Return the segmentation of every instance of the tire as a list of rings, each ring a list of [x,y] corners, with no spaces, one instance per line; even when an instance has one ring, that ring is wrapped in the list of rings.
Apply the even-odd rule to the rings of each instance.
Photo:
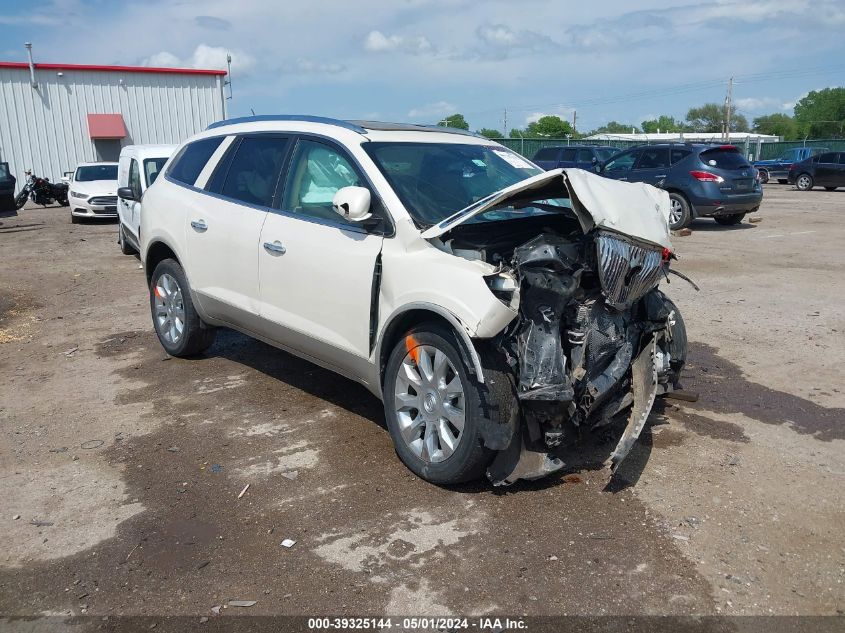
[[[764,184],[769,182],[769,175],[768,171],[764,169],[760,169],[759,172],[760,181]]]
[[[834,191],[838,188],[834,186],[827,186],[826,185],[825,190],[830,191]]]
[[[671,230],[679,230],[688,226],[692,220],[692,216],[690,206],[687,200],[682,194],[674,192],[669,192],[670,202],[670,220],[669,224]]]
[[[165,259],[158,264],[152,274],[149,289],[151,313],[155,330],[160,342],[169,355],[180,357],[188,357],[196,355],[208,349],[214,342],[216,335],[216,329],[204,323],[192,303],[189,284],[182,268],[179,263],[172,259]],[[183,329],[178,330],[180,321]]]
[[[22,190],[15,199],[15,209],[18,210],[22,209],[25,205],[28,199],[28,194]]]
[[[672,339],[669,344],[670,362],[670,368],[672,372],[672,383],[674,388],[680,388],[680,378],[682,370],[686,363],[688,348],[688,342],[686,326],[680,311],[675,303],[661,292],[669,310],[674,312],[673,322],[670,326]]]
[[[132,255],[136,253],[136,249],[129,244],[126,239],[123,224],[119,223],[118,239],[118,243],[122,254],[127,255]]]
[[[796,179],[796,186],[798,190],[803,191],[808,191],[812,189],[814,185],[813,177],[806,173],[801,173]]]
[[[746,214],[744,213],[736,213],[738,214],[733,214],[717,216],[714,217],[714,220],[721,225],[727,226],[739,224],[744,218]]]
[[[481,384],[468,373],[455,335],[447,328],[435,323],[427,323],[416,327],[401,338],[390,354],[385,371],[383,398],[387,425],[397,454],[402,462],[419,477],[434,484],[455,484],[482,478],[496,453],[483,445],[482,438],[485,424],[505,424],[517,407],[514,382],[495,369],[485,370],[485,385]],[[450,401],[456,392],[447,392],[442,385],[454,385],[455,378],[459,379],[460,396]],[[460,421],[461,415],[448,413],[463,410],[463,427],[460,431],[453,421]],[[431,369],[432,379],[426,379],[426,367]],[[441,373],[435,369],[438,365],[443,368]],[[442,362],[436,362],[442,353]]]
[[[778,182],[780,184],[788,184],[788,179],[778,179],[777,183]]]

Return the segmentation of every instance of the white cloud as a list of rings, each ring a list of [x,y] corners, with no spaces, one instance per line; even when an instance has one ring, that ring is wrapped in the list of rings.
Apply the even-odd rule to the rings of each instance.
[[[283,71],[300,74],[338,74],[343,72],[347,69],[345,65],[340,63],[320,61],[309,58],[298,58],[293,62],[283,65]]]
[[[457,112],[457,107],[453,104],[446,101],[439,101],[434,103],[430,103],[410,110],[407,116],[412,119],[439,117],[452,114]]]
[[[141,65],[156,67],[181,67],[203,69],[227,69],[227,55],[232,54],[232,72],[242,75],[248,75],[255,66],[255,59],[243,51],[211,46],[204,44],[199,44],[190,56],[183,59],[168,51],[161,51],[142,60]]]
[[[428,52],[433,48],[429,40],[423,36],[417,36],[387,35],[377,30],[372,30],[366,37],[364,41],[364,50],[371,52],[381,52],[398,51],[413,54],[418,54]]]

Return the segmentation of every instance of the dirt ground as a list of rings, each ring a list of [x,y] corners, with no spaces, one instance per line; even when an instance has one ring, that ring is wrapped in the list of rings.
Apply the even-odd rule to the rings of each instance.
[[[385,614],[640,615],[673,614],[842,614],[845,607],[845,350],[845,191],[800,193],[787,186],[767,185],[760,223],[725,228],[705,219],[693,223],[693,235],[673,239],[681,258],[676,267],[701,285],[698,293],[675,277],[667,289],[684,314],[692,343],[684,387],[701,395],[697,404],[665,400],[616,480],[591,466],[531,484],[496,490],[485,483],[444,490],[417,479],[400,464],[385,429],[380,401],[353,383],[239,334],[224,332],[207,355],[190,361],[166,357],[152,330],[144,277],[137,258],[119,254],[114,223],[71,224],[66,208],[30,209],[0,219],[0,526],[0,613],[8,616],[213,615],[212,608],[234,599],[258,601],[251,608],[223,608],[220,614]]]

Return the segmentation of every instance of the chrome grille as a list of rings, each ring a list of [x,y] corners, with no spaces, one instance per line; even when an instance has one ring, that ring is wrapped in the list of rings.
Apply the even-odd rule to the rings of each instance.
[[[662,250],[658,247],[651,248],[640,246],[609,233],[600,232],[596,238],[600,281],[605,295],[609,304],[618,309],[626,309],[635,301],[642,297],[658,283],[662,265]]]
[[[91,205],[98,206],[117,205],[117,196],[99,196],[90,198],[87,202]]]

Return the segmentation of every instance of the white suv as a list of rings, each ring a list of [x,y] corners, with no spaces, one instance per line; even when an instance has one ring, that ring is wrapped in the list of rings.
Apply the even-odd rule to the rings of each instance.
[[[614,470],[639,435],[656,396],[673,389],[686,356],[686,335],[676,307],[656,288],[661,276],[669,272],[668,194],[648,185],[620,183],[578,169],[545,171],[491,140],[445,128],[287,116],[259,116],[216,123],[181,146],[161,177],[145,192],[141,225],[141,257],[148,275],[153,323],[164,348],[173,356],[194,356],[213,344],[216,326],[232,327],[364,384],[384,402],[386,421],[400,459],[418,476],[436,483],[456,483],[487,475],[496,484],[538,477],[563,467],[560,451],[574,442],[582,431],[608,424],[618,413],[629,411],[623,435],[607,461]]]

